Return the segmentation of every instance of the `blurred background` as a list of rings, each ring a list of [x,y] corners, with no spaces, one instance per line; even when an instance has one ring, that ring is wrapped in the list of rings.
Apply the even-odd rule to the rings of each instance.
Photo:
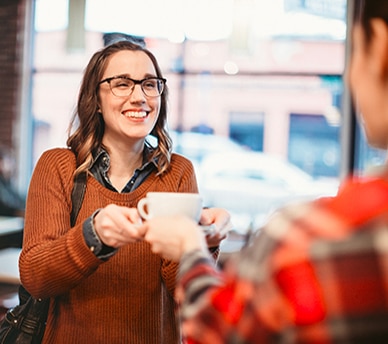
[[[350,173],[362,173],[380,164],[386,156],[381,152],[368,148],[356,122],[351,99],[343,81],[347,61],[349,21],[347,17],[349,3],[343,0],[143,0],[0,0],[0,31],[2,35],[0,54],[0,149],[6,187],[0,186],[0,193],[3,203],[19,209],[13,213],[0,214],[22,217],[23,202],[34,165],[44,150],[65,145],[69,120],[74,110],[83,70],[94,52],[113,41],[122,38],[134,40],[150,49],[158,58],[169,88],[169,127],[174,143],[174,150],[189,157],[194,164],[205,205],[226,207],[232,213],[235,233],[243,237],[258,228],[275,208],[289,201],[334,194],[341,179]],[[232,245],[223,247],[225,251],[239,249]],[[13,196],[6,190],[12,188]]]

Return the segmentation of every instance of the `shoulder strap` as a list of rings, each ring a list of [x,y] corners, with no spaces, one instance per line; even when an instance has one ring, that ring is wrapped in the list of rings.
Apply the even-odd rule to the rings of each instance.
[[[86,181],[87,173],[81,173],[75,177],[74,184],[71,196],[72,201],[71,222],[71,226],[74,226],[79,211],[81,207],[85,192],[86,188]],[[20,305],[21,305],[27,302],[29,298],[33,299],[32,298],[28,291],[24,288],[22,284],[19,285],[19,295]],[[36,302],[41,306],[38,306],[39,312],[44,314],[47,312],[49,303],[49,298],[41,300],[44,302]]]
[[[86,187],[86,183],[87,173],[81,173],[76,176],[74,180],[74,186],[73,188],[71,197],[72,201],[71,222],[71,226],[74,226],[76,220],[83,201],[85,191]]]

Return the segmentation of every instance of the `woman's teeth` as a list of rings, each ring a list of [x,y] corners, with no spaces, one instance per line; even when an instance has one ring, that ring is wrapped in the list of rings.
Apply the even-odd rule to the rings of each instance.
[[[126,117],[137,118],[142,118],[147,116],[147,112],[145,111],[127,111],[129,112],[125,112],[124,114]]]

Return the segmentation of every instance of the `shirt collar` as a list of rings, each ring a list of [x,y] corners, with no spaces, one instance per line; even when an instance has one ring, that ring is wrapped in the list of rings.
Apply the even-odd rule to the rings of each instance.
[[[93,153],[93,160],[91,165],[89,169],[91,170],[98,165],[100,167],[105,171],[109,170],[110,162],[110,157],[108,153],[104,148],[100,147],[94,155]],[[153,164],[156,168],[157,166],[157,158],[153,158],[151,161],[150,158],[152,152],[152,148],[145,144],[144,147],[143,152],[143,156],[142,167],[138,170],[143,170],[144,168],[150,164]]]

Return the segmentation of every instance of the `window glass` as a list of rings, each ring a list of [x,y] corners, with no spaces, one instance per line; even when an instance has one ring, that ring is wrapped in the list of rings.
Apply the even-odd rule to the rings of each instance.
[[[68,17],[82,15],[70,7],[71,2],[60,0],[54,9],[50,0],[36,0],[36,29],[33,68],[32,114],[35,123],[33,154],[35,161],[42,151],[52,147],[65,145],[67,125],[73,112],[83,71],[91,55],[109,41],[121,35],[144,43],[157,57],[166,78],[169,91],[169,127],[174,143],[174,150],[191,158],[197,173],[199,187],[207,206],[226,206],[231,211],[237,232],[241,234],[258,227],[275,208],[291,200],[311,198],[336,193],[340,172],[340,129],[343,124],[342,107],[343,84],[342,77],[345,62],[346,0],[267,0],[149,0],[145,1],[123,0],[85,0],[85,18]],[[85,38],[75,51],[69,43],[76,18],[84,21],[83,31],[77,31],[77,38]],[[378,154],[359,149],[365,164],[380,158]]]

